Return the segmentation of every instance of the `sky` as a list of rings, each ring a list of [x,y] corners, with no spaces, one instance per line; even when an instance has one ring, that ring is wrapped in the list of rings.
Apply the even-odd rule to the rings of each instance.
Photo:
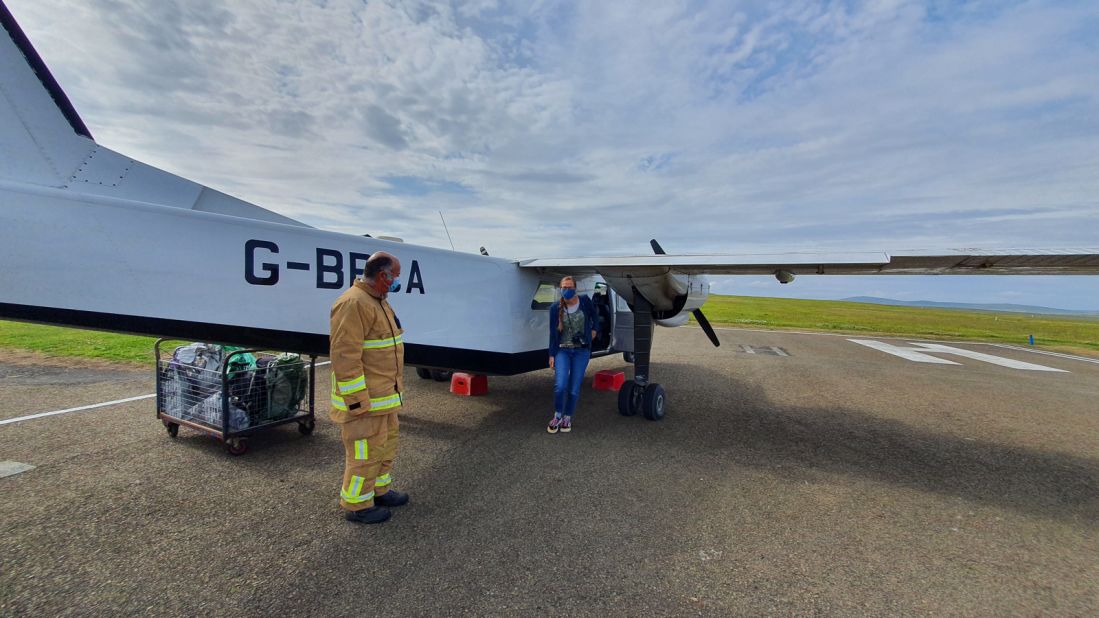
[[[450,247],[438,212],[443,211],[456,249],[509,257],[646,254],[654,237],[672,254],[980,248],[1082,248],[1099,246],[1099,5],[1091,1],[726,1],[580,2],[469,0],[452,2],[319,0],[5,0],[101,145],[307,223],[336,231],[398,236],[413,244]],[[1099,310],[1099,277],[803,277],[783,287],[769,277],[715,278],[714,292],[763,296],[838,298],[861,295],[962,302],[1005,302]]]

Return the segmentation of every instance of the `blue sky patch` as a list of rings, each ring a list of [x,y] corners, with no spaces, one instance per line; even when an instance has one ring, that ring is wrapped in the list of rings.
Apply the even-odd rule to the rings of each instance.
[[[435,180],[410,176],[388,176],[381,179],[391,186],[385,192],[391,195],[404,196],[423,196],[434,193],[442,193],[456,195],[473,195],[475,191],[457,182],[441,180]]]

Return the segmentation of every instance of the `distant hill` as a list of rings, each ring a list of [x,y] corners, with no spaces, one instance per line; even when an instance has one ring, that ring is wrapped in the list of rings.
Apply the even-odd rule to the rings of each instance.
[[[956,303],[919,300],[915,301],[905,301],[873,297],[860,296],[841,299],[846,302],[853,302],[884,305],[982,311],[1072,316],[1081,317],[1099,317],[1099,311],[1068,310],[1055,308],[1004,303],[983,304],[973,303]]]

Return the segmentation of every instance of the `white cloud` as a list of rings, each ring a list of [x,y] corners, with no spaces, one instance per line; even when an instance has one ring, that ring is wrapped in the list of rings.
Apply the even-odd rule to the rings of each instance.
[[[1089,3],[786,2],[660,2],[639,8],[618,3],[428,2],[161,0],[7,0],[10,7],[102,144],[309,223],[350,232],[392,233],[424,244],[447,245],[436,211],[444,210],[459,245],[471,250],[484,243],[494,255],[637,252],[655,235],[671,251],[738,251],[798,249],[1094,245],[1099,213],[1099,56],[1091,35],[1099,28],[1099,8]],[[392,178],[407,178],[423,190],[398,192]],[[1063,295],[1083,301],[1079,287],[1064,287]]]

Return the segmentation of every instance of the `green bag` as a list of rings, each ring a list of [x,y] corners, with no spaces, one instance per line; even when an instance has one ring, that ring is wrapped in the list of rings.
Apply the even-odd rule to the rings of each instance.
[[[227,374],[230,379],[236,377],[237,373],[241,371],[246,371],[255,370],[257,366],[257,359],[252,353],[245,353],[243,354],[238,354],[229,359],[229,362]],[[224,358],[229,358],[229,355],[244,348],[233,346],[222,346],[222,353]]]
[[[299,405],[305,396],[308,385],[308,376],[303,362],[300,355],[288,353],[278,355],[267,367],[266,380],[268,399],[267,417],[270,421],[288,417],[295,414]]]

